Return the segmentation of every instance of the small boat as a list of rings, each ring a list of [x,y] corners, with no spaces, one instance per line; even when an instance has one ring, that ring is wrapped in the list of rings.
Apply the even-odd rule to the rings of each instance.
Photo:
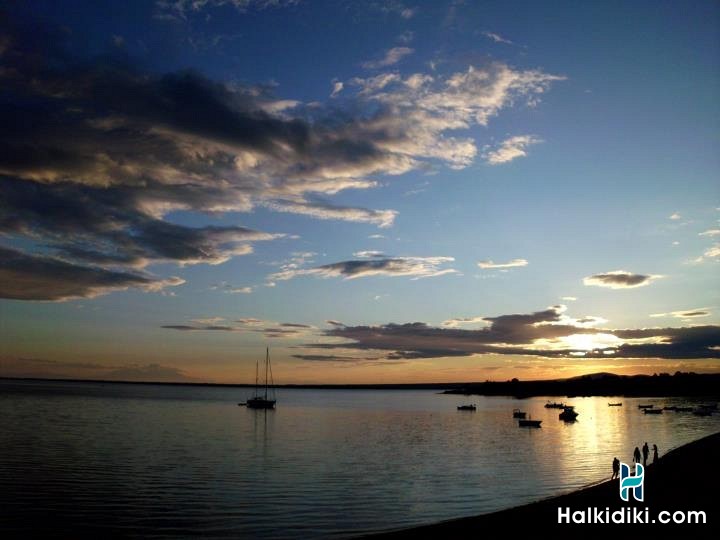
[[[559,415],[559,419],[567,422],[571,422],[576,420],[579,414],[575,411],[573,406],[566,406],[563,411]]]
[[[608,406],[611,407],[620,407],[624,404],[621,402],[617,402],[619,403],[608,403]]]
[[[711,409],[704,408],[700,407],[700,408],[693,410],[693,414],[697,416],[710,416],[713,414],[713,410]]]
[[[540,428],[541,426],[542,420],[523,419],[519,419],[519,424],[518,422],[519,427],[529,427]]]
[[[694,408],[690,407],[678,407],[680,406],[674,408],[675,412],[692,412]]]
[[[644,414],[649,414],[658,415],[663,413],[663,410],[661,409],[653,409],[647,408],[643,410]]]
[[[467,405],[463,405],[457,406],[457,410],[462,411],[476,411],[476,405],[474,404],[471,404]]]
[[[545,408],[565,409],[565,404],[561,402],[548,402],[545,404]]]
[[[269,386],[268,381],[268,373],[269,373],[271,385],[272,383],[272,371],[270,366],[269,353],[269,348],[266,348],[265,371],[265,376],[264,393],[260,396],[259,389],[258,378],[259,368],[259,364],[256,360],[256,376],[255,395],[246,401],[245,406],[251,409],[264,409],[266,410],[275,408],[276,400],[274,399],[268,399],[268,390]]]
[[[639,407],[637,408],[642,409],[653,409],[654,407],[654,405],[653,404],[643,405],[642,404],[637,406]]]
[[[513,418],[523,419],[526,418],[526,412],[524,412],[519,409],[513,409]]]
[[[663,409],[665,411],[673,411],[677,410],[677,407],[675,406],[664,406]]]

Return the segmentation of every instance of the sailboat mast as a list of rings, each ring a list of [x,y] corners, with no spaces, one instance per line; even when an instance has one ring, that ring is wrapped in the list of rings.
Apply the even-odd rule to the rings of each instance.
[[[256,372],[255,389],[255,393],[257,396],[259,369],[259,360],[256,356]]]
[[[269,353],[269,347],[266,347],[266,356],[265,369],[266,373],[265,374],[265,394],[264,396],[267,401],[268,381],[268,373]]]

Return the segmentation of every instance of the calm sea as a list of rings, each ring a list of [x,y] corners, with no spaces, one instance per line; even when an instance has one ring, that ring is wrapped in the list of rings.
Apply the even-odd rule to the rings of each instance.
[[[720,430],[720,413],[707,418],[667,411],[659,416],[642,415],[637,403],[668,405],[698,402],[676,398],[572,398],[580,417],[574,425],[558,421],[558,410],[544,408],[545,398],[463,397],[413,390],[279,390],[277,411],[256,411],[236,406],[251,394],[248,389],[55,382],[0,382],[0,530],[25,532],[33,528],[65,537],[103,530],[105,536],[153,537],[330,538],[484,513],[563,493],[610,477],[613,456],[630,463],[634,446],[657,444],[662,454],[675,447]],[[543,422],[541,429],[520,429],[511,414],[517,406]],[[457,404],[476,402],[477,413],[456,411]],[[608,401],[623,401],[624,407],[608,407]]]

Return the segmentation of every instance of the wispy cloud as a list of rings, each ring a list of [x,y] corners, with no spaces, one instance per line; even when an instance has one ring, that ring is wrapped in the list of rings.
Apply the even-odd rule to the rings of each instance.
[[[344,83],[341,81],[333,81],[332,90],[331,94],[330,95],[331,98],[337,97],[342,91],[344,87]]]
[[[477,266],[482,269],[500,269],[518,267],[523,267],[528,265],[529,263],[526,259],[518,258],[502,263],[496,263],[491,260],[478,261]]]
[[[720,243],[716,243],[709,247],[704,251],[702,255],[689,262],[699,264],[704,263],[708,261],[712,261],[720,259]]]
[[[698,308],[694,309],[688,310],[673,311],[665,313],[659,313],[651,314],[650,317],[657,318],[665,318],[669,317],[688,320],[691,319],[706,317],[711,315],[713,313],[707,308]]]
[[[575,301],[577,301],[577,297],[571,296],[565,296],[561,297],[562,300],[574,302]]]
[[[706,236],[711,237],[720,236],[720,229],[710,229],[705,231],[697,234],[700,236]]]
[[[617,289],[624,289],[641,287],[648,285],[654,281],[663,277],[660,275],[653,275],[637,274],[622,270],[596,274],[584,278],[583,283],[587,286],[596,286]]]
[[[272,281],[283,281],[302,276],[313,276],[325,278],[334,277],[342,277],[346,279],[353,279],[371,276],[411,276],[415,279],[458,273],[454,268],[440,268],[444,265],[454,261],[453,257],[394,257],[392,258],[380,258],[343,261],[312,268],[293,268],[272,274],[267,278]]]
[[[484,324],[487,322],[485,318],[481,316],[477,316],[475,317],[467,317],[453,318],[443,321],[442,324],[443,327],[453,328],[466,325],[479,324]]]
[[[514,42],[505,38],[500,35],[496,33],[487,31],[482,31],[482,35],[496,43],[500,43],[512,45],[514,44]]]
[[[386,51],[383,57],[379,59],[370,61],[366,61],[361,64],[364,69],[377,69],[391,66],[396,64],[402,60],[405,57],[413,53],[415,49],[403,46],[394,47]]]
[[[156,0],[155,4],[157,8],[156,18],[162,19],[169,18],[173,18],[186,19],[190,14],[199,13],[205,10],[218,8],[226,6],[230,6],[235,8],[237,12],[244,13],[251,10],[261,11],[270,8],[277,8],[289,6],[297,4],[301,0]]]
[[[368,223],[373,224],[381,228],[391,227],[398,213],[396,210],[372,210],[363,208],[351,207],[346,207],[323,203],[313,202],[275,201],[266,203],[267,207],[277,212],[284,212],[304,215],[324,220],[341,220],[353,222]]]
[[[235,286],[225,281],[210,287],[211,290],[219,290],[226,293],[233,294],[249,294],[253,292],[254,288],[251,286]]]
[[[669,219],[672,220],[676,221],[682,219],[681,213],[675,212],[669,216]]]
[[[527,157],[527,148],[532,145],[542,142],[542,140],[533,135],[523,135],[509,138],[505,140],[493,149],[488,146],[482,156],[488,164],[495,165],[509,162],[520,157]]]

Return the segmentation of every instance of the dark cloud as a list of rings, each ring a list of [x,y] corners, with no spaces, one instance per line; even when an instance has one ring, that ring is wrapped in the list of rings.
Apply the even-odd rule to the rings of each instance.
[[[336,326],[324,331],[326,336],[349,340],[344,342],[320,343],[307,344],[306,348],[321,349],[349,349],[389,351],[385,356],[389,359],[432,358],[452,356],[468,356],[476,354],[525,355],[552,358],[576,357],[689,359],[694,358],[720,358],[720,327],[711,325],[693,327],[630,329],[607,329],[578,326],[584,320],[574,321],[563,315],[564,306],[554,306],[549,309],[528,314],[516,314],[485,318],[490,327],[472,330],[453,328],[433,327],[421,322],[372,326]],[[596,336],[598,345],[591,349],[570,346],[575,338],[563,339],[584,334]],[[595,317],[585,317],[595,324],[599,319]],[[609,340],[614,345],[601,345]]]
[[[291,357],[302,360],[316,362],[342,362],[355,363],[361,361],[372,360],[372,358],[360,358],[348,356],[333,355],[303,354],[296,354]]]
[[[596,274],[587,277],[583,279],[583,283],[588,286],[598,286],[616,289],[640,287],[650,284],[653,280],[663,277],[658,275],[652,275],[636,274],[621,270]]]
[[[170,329],[182,331],[238,331],[239,328],[222,325],[164,325],[160,328],[166,329]]]
[[[458,128],[482,124],[519,100],[534,101],[560,78],[538,70],[520,71],[500,63],[443,76],[416,74],[405,80],[393,73],[353,81],[342,105],[312,106],[274,96],[272,86],[226,84],[192,71],[159,74],[145,72],[132,65],[127,55],[97,59],[80,58],[71,51],[83,50],[69,31],[44,27],[38,20],[20,21],[0,16],[1,93],[0,108],[0,232],[32,243],[73,264],[115,270],[119,267],[140,267],[159,262],[217,264],[251,251],[251,242],[278,237],[239,226],[187,228],[167,219],[172,211],[217,212],[247,212],[258,206],[323,219],[338,219],[389,227],[397,214],[394,210],[342,207],[319,199],[349,189],[369,189],[378,185],[371,175],[397,175],[440,162],[455,168],[468,167],[478,151],[472,138],[457,136]],[[428,276],[453,270],[436,270],[439,258],[390,258],[361,263],[348,261],[314,272],[349,277],[374,274]],[[204,2],[165,2],[161,13],[178,15],[210,3]],[[233,3],[252,6],[281,3],[275,0]]]
[[[117,290],[122,290],[133,287],[149,291],[157,291],[169,286],[182,284],[183,280],[176,278],[163,280],[140,274],[108,270],[96,267],[80,266],[54,258],[38,255],[32,255],[13,249],[0,246],[0,298],[20,300],[36,300],[59,301],[77,298],[90,298]]]
[[[211,319],[197,319],[191,324],[172,324],[160,326],[161,328],[185,332],[204,331],[238,332],[255,333],[260,333],[269,338],[290,338],[305,335],[314,328],[312,326],[299,323],[274,323],[253,318],[238,319],[234,325],[205,324],[215,320]]]

